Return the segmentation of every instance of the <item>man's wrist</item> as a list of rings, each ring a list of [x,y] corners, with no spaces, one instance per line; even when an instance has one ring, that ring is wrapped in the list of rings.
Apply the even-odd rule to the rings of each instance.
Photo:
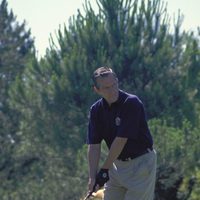
[[[98,185],[100,186],[98,187],[103,187],[105,183],[109,180],[109,172],[108,174],[109,169],[103,168],[101,168],[97,174],[95,184]]]
[[[110,170],[107,168],[102,167],[102,169],[101,167],[99,171],[108,172]]]

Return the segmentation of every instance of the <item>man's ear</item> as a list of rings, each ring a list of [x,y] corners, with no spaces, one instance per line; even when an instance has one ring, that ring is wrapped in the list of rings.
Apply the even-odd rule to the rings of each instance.
[[[99,89],[95,86],[93,86],[94,91],[98,94],[99,94]]]

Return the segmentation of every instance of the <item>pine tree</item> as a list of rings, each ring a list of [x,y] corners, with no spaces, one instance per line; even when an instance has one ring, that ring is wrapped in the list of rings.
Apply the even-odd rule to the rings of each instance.
[[[15,166],[15,147],[17,146],[18,142],[17,132],[19,123],[19,112],[10,108],[9,103],[9,90],[11,86],[14,82],[17,76],[21,74],[26,66],[27,60],[31,54],[33,55],[34,51],[33,40],[30,36],[30,30],[26,30],[25,22],[21,24],[18,23],[12,11],[9,11],[7,7],[7,0],[2,0],[0,7],[0,89],[0,147],[0,170],[1,180],[0,187],[3,188],[4,183],[7,183],[7,181],[11,175]],[[0,195],[3,199],[2,190],[0,190]]]
[[[25,23],[20,24],[16,21],[16,17],[14,15],[12,11],[8,11],[7,5],[7,1],[3,0],[0,5],[0,64],[1,86],[4,90],[4,93],[1,89],[1,95],[7,95],[7,90],[9,86],[15,79],[16,75],[21,73],[23,70],[25,66],[25,60],[27,56],[33,48],[33,40],[30,36],[30,30],[26,30]],[[2,101],[1,99],[1,103],[3,103]]]

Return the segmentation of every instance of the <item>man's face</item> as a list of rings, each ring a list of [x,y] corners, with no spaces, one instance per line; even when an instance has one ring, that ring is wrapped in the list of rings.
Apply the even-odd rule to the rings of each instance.
[[[115,103],[113,102],[117,101],[119,93],[118,84],[118,79],[111,73],[104,77],[98,77],[97,80],[98,88],[96,87],[94,88],[97,93],[104,98],[109,103],[107,104]]]

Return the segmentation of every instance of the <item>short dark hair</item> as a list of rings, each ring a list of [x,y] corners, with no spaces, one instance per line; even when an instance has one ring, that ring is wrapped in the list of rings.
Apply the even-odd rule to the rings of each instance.
[[[116,78],[117,77],[114,71],[109,67],[103,66],[105,67],[100,67],[96,69],[93,73],[92,79],[95,87],[99,88],[98,84],[97,83],[97,78],[101,77],[105,77],[109,75],[109,74],[113,74]]]

